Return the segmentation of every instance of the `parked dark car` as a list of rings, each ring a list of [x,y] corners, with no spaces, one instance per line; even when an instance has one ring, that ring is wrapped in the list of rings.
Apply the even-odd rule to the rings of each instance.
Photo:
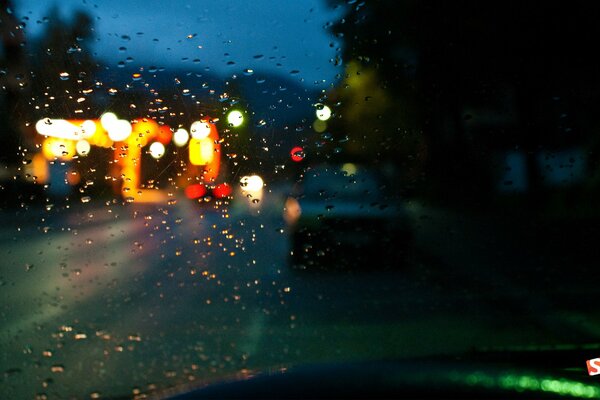
[[[306,267],[319,264],[326,259],[333,268],[348,264],[351,259],[353,265],[357,258],[368,260],[368,266],[389,266],[401,261],[411,247],[411,232],[409,220],[403,204],[394,194],[389,184],[376,171],[348,163],[340,165],[321,165],[308,169],[294,194],[286,200],[285,218],[291,229],[292,249],[291,253],[293,264]]]

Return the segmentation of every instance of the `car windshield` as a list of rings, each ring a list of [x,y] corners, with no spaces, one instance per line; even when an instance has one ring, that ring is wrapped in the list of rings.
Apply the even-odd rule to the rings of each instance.
[[[255,1],[221,0],[0,0],[0,399],[166,398],[224,382],[249,381],[258,376],[292,376],[297,369],[316,373],[326,366],[359,367],[367,389],[409,387],[426,397],[442,381],[469,390],[489,391],[499,397],[557,395],[600,399],[600,347],[594,303],[600,206],[599,79],[594,55],[600,33],[595,2],[352,0]],[[384,373],[381,365],[408,365],[402,372]],[[358,385],[361,381],[344,374],[338,381]]]

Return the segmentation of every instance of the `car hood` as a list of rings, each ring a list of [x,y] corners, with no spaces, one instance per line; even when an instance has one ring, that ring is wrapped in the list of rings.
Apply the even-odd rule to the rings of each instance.
[[[589,379],[585,369],[585,360],[590,357],[589,351],[579,349],[569,350],[548,349],[538,350],[531,349],[519,351],[505,350],[477,351],[457,356],[442,356],[403,360],[392,360],[306,365],[224,382],[189,391],[167,398],[171,400],[214,398],[272,399],[277,398],[461,398],[600,398],[600,379]]]

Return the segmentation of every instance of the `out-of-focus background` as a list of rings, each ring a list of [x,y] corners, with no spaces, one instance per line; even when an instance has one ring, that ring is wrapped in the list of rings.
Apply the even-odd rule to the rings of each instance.
[[[574,348],[580,358],[554,374],[558,378],[585,378],[585,359],[598,356],[598,318],[590,300],[595,292],[600,194],[598,111],[600,82],[594,56],[599,31],[595,4],[584,2],[523,3],[519,2],[324,1],[286,2],[104,1],[76,0],[49,2],[2,0],[0,8],[0,398],[130,398],[313,363],[389,360],[493,351],[508,354]],[[543,391],[574,394],[566,384]],[[594,383],[580,392],[591,397],[600,392]],[[516,369],[524,361],[507,357]]]

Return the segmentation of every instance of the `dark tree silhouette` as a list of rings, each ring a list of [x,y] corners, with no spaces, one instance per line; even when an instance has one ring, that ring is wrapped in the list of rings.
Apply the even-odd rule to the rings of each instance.
[[[99,68],[91,53],[90,47],[93,36],[92,18],[83,12],[76,12],[69,22],[61,18],[57,9],[53,7],[48,14],[48,25],[40,40],[34,44],[32,51],[32,101],[39,109],[39,116],[82,117],[82,118],[95,116],[93,104],[95,86],[94,77]]]
[[[409,103],[415,130],[425,140],[427,156],[427,181],[447,193],[471,198],[492,192],[494,183],[494,156],[508,150],[520,149],[526,156],[530,196],[534,205],[539,201],[543,184],[537,156],[540,149],[554,150],[571,146],[587,146],[595,141],[596,111],[592,105],[598,103],[598,75],[591,57],[600,28],[596,22],[597,6],[592,2],[546,2],[542,4],[512,1],[472,1],[460,0],[451,2],[376,0],[364,2],[345,2],[331,0],[332,5],[345,8],[345,18],[331,27],[343,43],[341,60],[359,62],[362,69],[376,72],[380,85],[395,104],[383,113],[383,120],[400,109],[401,99]],[[350,104],[342,102],[340,113],[343,119]],[[386,135],[390,135],[392,126],[388,126]]]
[[[22,25],[15,18],[11,0],[1,0],[0,5],[0,33],[2,41],[0,51],[0,140],[2,144],[0,148],[0,163],[14,164],[20,160],[21,156],[18,149],[20,138],[20,123],[19,102],[21,98],[21,92],[27,87],[27,80],[24,48],[25,42],[25,37]]]

